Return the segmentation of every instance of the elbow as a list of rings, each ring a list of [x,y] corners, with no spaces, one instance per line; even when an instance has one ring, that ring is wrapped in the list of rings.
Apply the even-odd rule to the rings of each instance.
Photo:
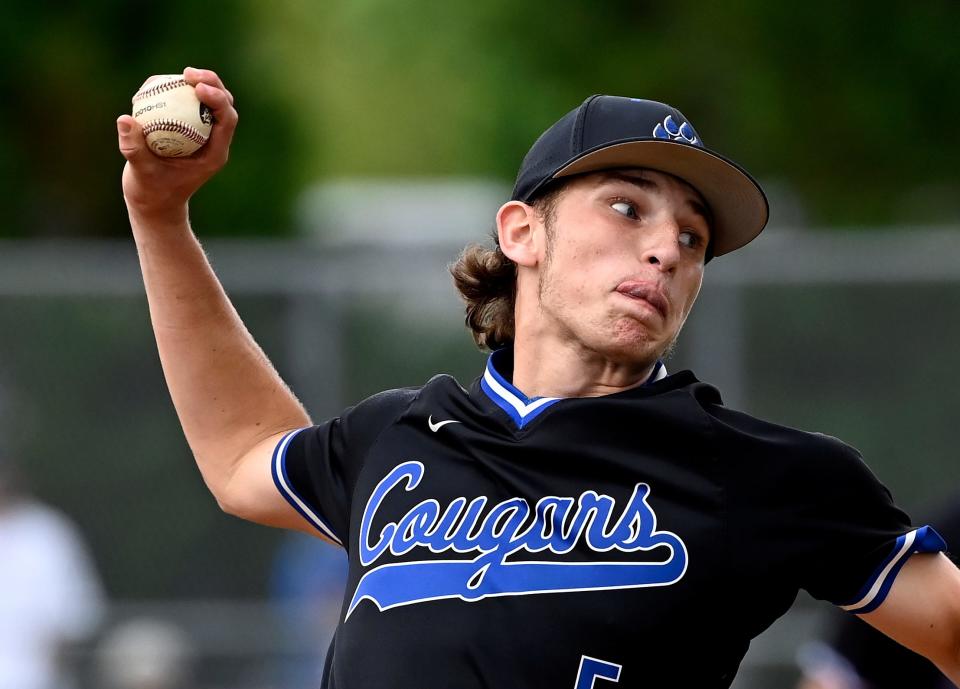
[[[243,518],[245,506],[242,494],[238,492],[236,476],[240,466],[240,459],[226,460],[220,456],[200,455],[194,451],[194,457],[205,485],[217,504],[221,511],[229,515]]]
[[[273,451],[281,435],[273,435],[251,447],[236,457],[215,457],[205,463],[198,461],[206,484],[222,512],[247,521],[270,525],[278,512],[288,510],[287,504],[277,491],[271,467]]]
[[[249,519],[249,505],[238,495],[236,491],[230,489],[230,482],[226,482],[216,489],[211,488],[211,492],[217,504],[221,511],[229,515],[243,519]]]
[[[241,517],[240,510],[236,504],[227,499],[223,494],[214,494],[216,502],[221,511],[232,516]]]
[[[242,517],[243,506],[242,502],[238,497],[235,490],[231,490],[231,482],[228,476],[212,476],[207,473],[202,473],[203,479],[208,490],[215,500],[221,511],[232,516]]]
[[[221,511],[231,516],[247,521],[262,523],[262,513],[264,508],[262,502],[262,491],[258,488],[250,485],[247,475],[242,471],[236,471],[227,478],[219,482],[216,488],[210,486],[210,491]]]

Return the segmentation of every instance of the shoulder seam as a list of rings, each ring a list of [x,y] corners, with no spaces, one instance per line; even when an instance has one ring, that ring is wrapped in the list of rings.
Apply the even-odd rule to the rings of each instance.
[[[396,415],[392,417],[389,423],[385,424],[372,439],[367,446],[364,456],[361,458],[357,472],[358,476],[364,470],[368,454],[383,433],[394,425],[409,409],[419,398],[425,385],[418,388],[400,388],[395,390],[398,392],[416,392],[407,402]],[[354,497],[351,496],[351,503]],[[356,484],[353,489],[356,490]]]

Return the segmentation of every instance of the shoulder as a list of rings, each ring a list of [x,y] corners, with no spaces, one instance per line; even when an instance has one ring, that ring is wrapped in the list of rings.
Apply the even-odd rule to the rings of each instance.
[[[387,417],[399,415],[406,408],[416,400],[423,388],[419,386],[385,390],[372,395],[345,410],[342,416],[367,421],[383,420]]]
[[[347,410],[347,412],[374,415],[396,411],[401,412],[422,397],[435,397],[439,395],[466,394],[466,392],[457,380],[449,374],[438,374],[431,377],[424,385],[390,389],[379,392],[364,399]]]
[[[728,440],[722,454],[735,485],[750,495],[757,495],[757,491],[770,493],[763,500],[779,501],[795,513],[806,505],[810,513],[842,514],[844,519],[854,519],[851,513],[860,510],[862,515],[875,515],[878,509],[886,510],[892,503],[891,493],[870,468],[857,448],[831,435],[803,430],[763,420],[742,412],[723,410],[716,415],[718,424],[723,424]]]
[[[806,430],[773,422],[717,404],[712,404],[705,407],[718,434],[726,446],[745,454],[749,457],[776,460],[778,464],[804,467],[808,469],[823,469],[860,471],[865,466],[861,454],[856,448],[840,439],[824,433]]]
[[[346,409],[341,416],[341,422],[366,428],[385,427],[396,422],[415,406],[418,401],[423,400],[434,402],[440,399],[455,396],[462,396],[467,393],[455,378],[447,374],[439,374],[434,376],[423,385],[391,389],[379,392]]]
[[[720,391],[712,384],[698,380],[690,370],[682,370],[651,385],[645,390],[655,393],[654,399],[671,415],[682,423],[705,434],[713,452],[728,459],[742,460],[749,465],[755,460],[775,460],[781,465],[792,460],[807,462],[862,462],[859,452],[855,448],[836,437],[774,422],[724,405]]]

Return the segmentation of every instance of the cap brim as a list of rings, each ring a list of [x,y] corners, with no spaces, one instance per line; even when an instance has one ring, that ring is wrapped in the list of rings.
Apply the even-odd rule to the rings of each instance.
[[[585,152],[555,173],[553,179],[608,169],[630,167],[641,167],[668,173],[685,181],[702,195],[714,217],[713,236],[713,255],[718,256],[742,247],[758,236],[768,221],[769,208],[766,196],[757,182],[738,165],[707,149],[671,140],[644,139],[622,141]]]

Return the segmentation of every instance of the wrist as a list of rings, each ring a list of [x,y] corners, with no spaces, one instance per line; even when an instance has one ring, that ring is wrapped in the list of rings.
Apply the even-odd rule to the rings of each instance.
[[[134,228],[146,226],[151,227],[180,227],[188,224],[188,203],[154,206],[148,206],[134,203],[126,199],[127,208],[131,223]]]

